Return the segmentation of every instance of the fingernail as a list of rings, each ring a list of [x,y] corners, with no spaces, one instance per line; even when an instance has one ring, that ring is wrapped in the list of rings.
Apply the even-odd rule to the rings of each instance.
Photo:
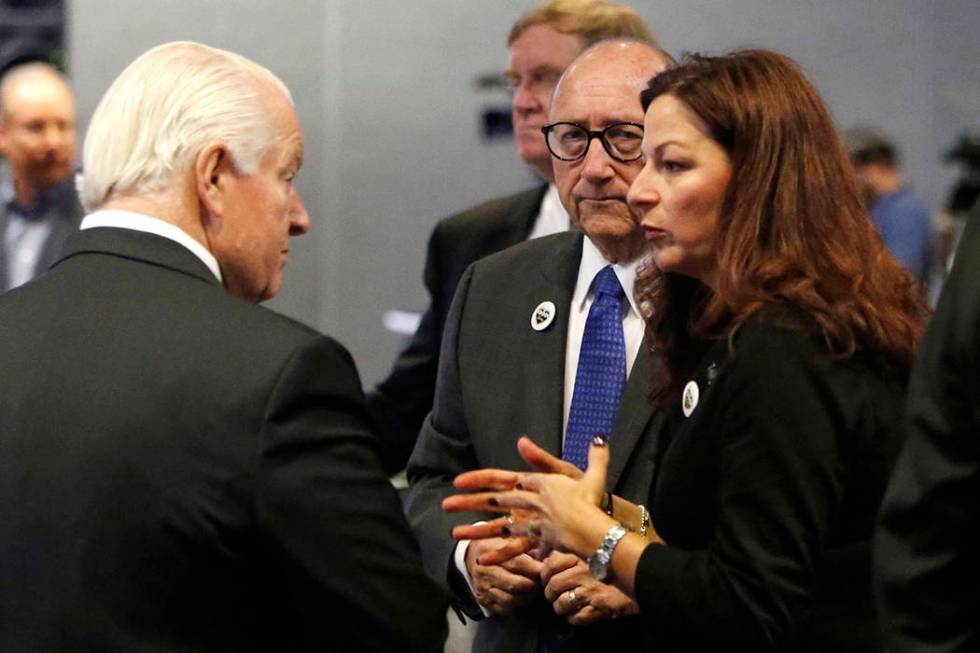
[[[492,506],[499,506],[499,502],[496,498],[492,497],[491,496],[488,500],[488,503]]]
[[[511,531],[509,527],[503,526],[500,530],[500,534],[505,537],[509,537],[511,535]]]
[[[523,484],[519,482],[515,484],[515,488],[519,490],[523,490],[524,488]]]
[[[596,434],[592,440],[592,445],[598,447],[603,447],[607,445],[607,436],[602,434]]]

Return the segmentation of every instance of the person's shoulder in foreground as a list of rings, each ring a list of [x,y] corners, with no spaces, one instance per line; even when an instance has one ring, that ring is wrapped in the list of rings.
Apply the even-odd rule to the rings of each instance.
[[[906,440],[882,506],[875,544],[875,577],[878,603],[890,649],[899,653],[975,650],[980,642],[980,614],[977,590],[980,568],[977,545],[980,540],[980,425],[980,372],[980,207],[976,208],[968,222],[951,271],[913,370],[904,424]]]

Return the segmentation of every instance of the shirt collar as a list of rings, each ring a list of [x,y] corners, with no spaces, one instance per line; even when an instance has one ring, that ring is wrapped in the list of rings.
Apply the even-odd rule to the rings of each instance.
[[[552,183],[548,185],[546,192],[542,200],[542,211],[548,211],[564,217],[567,221],[569,219],[566,211],[561,201],[556,185]]]
[[[583,310],[586,300],[590,293],[593,280],[600,270],[610,264],[602,255],[598,248],[587,236],[583,236],[583,243],[582,254],[575,289],[572,300],[572,306],[577,310]],[[636,316],[641,316],[637,306],[633,291],[638,269],[642,264],[643,260],[642,256],[632,261],[612,264],[613,269],[624,290],[632,312]]]
[[[154,234],[173,241],[185,247],[205,264],[219,282],[223,282],[220,268],[216,258],[200,243],[178,227],[172,224],[151,216],[135,212],[119,210],[102,210],[91,213],[84,218],[80,226],[81,230],[99,227],[106,227],[127,229]]]

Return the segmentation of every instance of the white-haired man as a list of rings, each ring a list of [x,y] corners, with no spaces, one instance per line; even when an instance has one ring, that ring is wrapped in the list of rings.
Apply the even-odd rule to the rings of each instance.
[[[80,192],[89,213],[64,256],[44,278],[0,298],[0,545],[0,651],[440,650],[445,631],[444,602],[423,574],[417,548],[376,455],[355,367],[345,349],[327,337],[254,304],[278,291],[291,237],[306,232],[310,220],[293,182],[302,162],[303,138],[287,89],[271,72],[235,54],[187,42],[162,45],[140,56],[113,83],[96,110],[86,139]]]

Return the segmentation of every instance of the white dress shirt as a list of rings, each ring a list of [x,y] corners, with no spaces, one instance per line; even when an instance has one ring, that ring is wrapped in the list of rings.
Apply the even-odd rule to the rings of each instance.
[[[2,244],[5,253],[7,289],[12,289],[25,283],[33,278],[45,243],[52,230],[52,221],[38,219],[32,220],[26,219],[17,208],[13,206],[14,190],[12,180],[6,179],[0,187],[0,201],[6,208],[6,221]]]
[[[533,226],[528,236],[528,240],[570,230],[571,221],[569,216],[561,202],[557,189],[554,184],[549,184]]]
[[[220,267],[215,257],[200,243],[178,227],[172,224],[151,216],[135,212],[119,210],[102,210],[91,213],[84,218],[80,226],[81,230],[99,227],[107,227],[127,229],[154,234],[173,241],[181,245],[187,249],[205,264],[219,282],[223,283]]]
[[[594,299],[593,282],[597,274],[609,264],[594,244],[586,236],[583,240],[583,246],[578,275],[570,306],[565,355],[566,356],[564,385],[562,443],[567,426],[575,383],[580,352],[586,321]],[[634,286],[638,268],[644,260],[640,257],[632,262],[613,264],[613,269],[628,299],[623,308],[623,331],[628,377],[642,345],[645,327],[634,297]],[[460,540],[455,549],[453,562],[466,581],[471,593],[475,595],[473,583],[465,566],[465,559],[470,540]],[[481,604],[484,616],[491,616]]]
[[[586,321],[594,299],[592,284],[597,274],[609,264],[589,238],[584,238],[582,256],[570,310],[565,355],[563,435],[567,429],[579,358]],[[628,300],[623,307],[623,331],[628,378],[643,341],[645,326],[636,304],[633,291],[638,268],[642,262],[642,257],[627,263],[618,263],[612,266]]]
[[[8,289],[12,289],[25,283],[33,278],[44,246],[52,230],[52,223],[48,220],[28,220],[15,211],[8,211],[6,229],[3,235],[3,243],[6,255]]]

